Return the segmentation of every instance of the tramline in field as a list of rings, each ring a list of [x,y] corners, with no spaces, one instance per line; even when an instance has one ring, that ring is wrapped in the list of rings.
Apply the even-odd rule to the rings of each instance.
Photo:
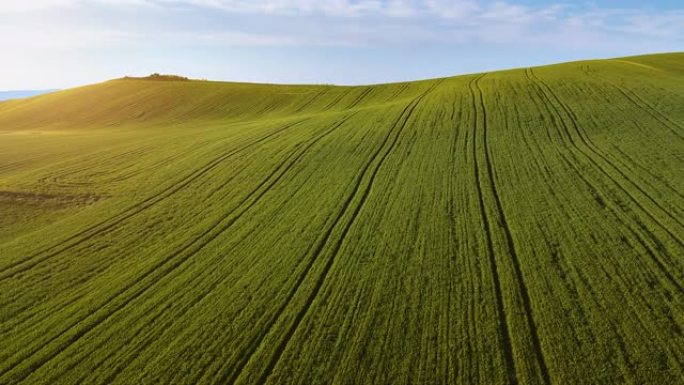
[[[562,64],[421,81],[363,86],[276,85],[201,81],[166,75],[121,79],[0,104],[0,384],[280,384],[284,383],[481,384],[677,384],[684,378],[684,54],[676,53]]]

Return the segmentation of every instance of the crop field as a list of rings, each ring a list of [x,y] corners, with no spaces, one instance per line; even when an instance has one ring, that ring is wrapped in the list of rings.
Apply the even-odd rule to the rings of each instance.
[[[277,85],[198,81],[179,78],[127,78],[0,104],[0,384],[684,384],[684,53],[579,62],[422,81],[368,86]]]

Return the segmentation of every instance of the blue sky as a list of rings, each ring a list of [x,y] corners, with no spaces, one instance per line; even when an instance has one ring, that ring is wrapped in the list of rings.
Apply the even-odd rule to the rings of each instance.
[[[0,89],[64,88],[127,75],[145,75],[153,72],[172,73],[205,79],[289,83],[318,83],[361,84],[418,79],[581,59],[684,50],[684,4],[680,1],[634,1],[546,2],[529,0],[482,1],[464,0],[32,0],[1,0],[0,13]]]

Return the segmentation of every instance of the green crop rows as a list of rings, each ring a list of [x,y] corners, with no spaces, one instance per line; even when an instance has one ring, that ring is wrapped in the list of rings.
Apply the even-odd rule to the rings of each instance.
[[[684,54],[666,54],[610,60],[581,62],[416,82],[354,87],[265,85],[176,80],[122,79],[23,100],[0,103],[0,384],[600,384],[684,384]]]

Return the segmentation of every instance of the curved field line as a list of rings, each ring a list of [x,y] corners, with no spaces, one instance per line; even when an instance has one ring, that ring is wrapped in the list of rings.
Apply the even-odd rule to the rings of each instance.
[[[661,72],[667,72],[662,69],[649,65],[632,61],[623,59],[611,59],[608,61],[619,62],[632,65],[651,70]]]
[[[249,345],[250,351],[243,354],[241,359],[231,372],[228,372],[221,377],[221,383],[232,384],[236,381],[249,360],[256,352],[264,339],[273,328],[298,291],[324,248],[332,236],[332,233],[346,213],[359,190],[364,176],[368,169],[385,145],[390,137],[393,130],[390,129],[376,152],[374,153],[358,175],[354,183],[354,189],[344,202],[341,209],[332,223],[314,249],[313,256],[298,277],[285,299],[269,322],[265,332],[260,336],[256,336]],[[300,311],[296,320],[297,320],[305,314]],[[318,290],[314,290],[312,293],[316,294]],[[327,273],[326,268],[322,277]],[[400,116],[403,116],[405,109]],[[337,241],[341,244],[341,239]],[[310,293],[311,302],[313,300]],[[304,309],[309,308],[306,305]],[[297,325],[298,321],[293,324]],[[328,262],[332,261],[332,257]]]
[[[679,225],[684,227],[684,223],[673,216],[635,182],[630,178],[601,152],[598,148],[589,138],[585,131],[578,126],[577,122],[577,118],[573,111],[566,105],[548,85],[535,75],[531,68],[530,73],[548,92],[562,109],[566,117],[571,123],[575,131],[586,148],[608,164],[639,191],[651,201],[662,211]],[[631,195],[627,190],[620,185],[618,181],[613,178],[597,164],[592,159],[592,162],[598,167],[616,184],[625,192]],[[590,156],[579,149],[588,159]],[[558,116],[564,121],[563,116]],[[635,198],[631,198],[638,204]],[[646,211],[646,209],[642,207],[642,210]]]
[[[345,201],[340,211],[331,225],[316,246],[310,261],[298,278],[286,299],[271,319],[266,330],[261,336],[257,336],[249,345],[250,349],[230,372],[225,373],[220,379],[220,383],[234,384],[242,373],[244,368],[262,344],[300,288],[308,274],[330,240],[334,230],[351,207],[352,203],[359,192],[364,178],[369,169],[389,141],[393,132],[397,131],[388,148],[379,160],[370,175],[369,181],[350,217],[343,229],[341,235],[335,242],[331,256],[326,263],[321,274],[316,281],[316,283],[305,304],[300,310],[281,341],[276,348],[272,356],[257,382],[261,384],[267,380],[275,366],[284,352],[287,345],[310,308],[323,285],[345,238],[367,198],[378,171],[398,141],[399,137],[412,113],[423,97],[435,88],[440,83],[437,83],[423,94],[407,105],[387,133],[381,144],[362,169],[354,183],[354,189]]]
[[[116,220],[118,216],[125,215],[130,211],[134,211],[140,207],[151,201],[150,205],[142,209],[148,208],[178,191],[176,187],[180,186],[179,189],[196,179],[208,171],[213,168],[227,157],[231,156],[238,152],[243,150],[257,142],[252,142],[228,153],[223,154],[197,169],[175,183],[169,186],[160,192],[147,198],[140,202],[133,205],[112,217],[106,219],[78,233],[73,235],[61,242],[48,247],[29,256],[29,259],[42,253],[46,252],[90,231],[95,230],[99,232],[98,226],[106,225],[109,220]],[[14,266],[29,261],[26,259],[11,265],[5,266],[0,272],[1,273]],[[303,121],[300,121],[295,123],[286,125],[285,127],[281,127],[278,131],[288,128]],[[267,137],[259,138],[258,142],[278,133],[274,132],[267,135]],[[133,215],[138,213],[136,211]]]
[[[8,330],[16,328],[23,323],[31,321],[35,321],[35,318],[38,317],[40,313],[35,313],[28,316],[21,320],[13,322],[13,325]],[[55,305],[62,308],[70,305],[75,302],[79,300],[84,294],[76,296],[64,303]],[[39,318],[39,320],[51,317],[50,316],[49,309],[44,309],[42,318]],[[240,207],[240,205],[244,202],[244,198],[236,207],[236,209]],[[32,306],[29,304],[21,310],[24,310]],[[229,212],[221,219],[225,219],[226,216],[231,214],[233,212]],[[213,224],[213,226],[217,226],[220,221]],[[88,280],[79,282],[79,284],[82,284]],[[228,179],[232,180],[233,178]]]
[[[91,326],[84,332],[78,332],[80,333],[63,347],[65,347],[71,344],[77,340],[83,335],[101,323],[110,316],[125,307],[128,303],[141,295],[158,281],[173,271],[198,251],[202,249],[206,244],[220,235],[220,232],[211,236],[209,241],[200,244],[192,249],[191,253],[180,261],[176,262],[159,277],[155,278],[129,299],[121,304],[112,312],[101,317]],[[157,263],[138,279],[143,280],[152,274],[159,268],[163,266],[199,241],[204,236],[211,232],[214,227],[205,231],[189,243],[173,253],[165,259]],[[0,372],[0,376],[18,365],[23,361],[71,329],[67,328],[57,335],[52,338],[43,345],[36,348],[19,362],[15,363],[11,367]],[[135,287],[135,283],[125,287],[97,308],[94,312],[98,311],[133,287]],[[91,313],[84,316],[75,323],[74,326],[84,321],[94,313]],[[47,360],[31,370],[35,370],[49,360]],[[243,203],[249,199],[249,194],[241,203]],[[58,350],[50,359],[59,354]],[[268,176],[271,177],[275,171]]]
[[[32,321],[41,313],[34,313],[27,316],[20,320],[16,321],[14,317],[12,320],[13,325],[5,330],[0,330],[0,334],[8,331],[7,330],[13,329],[25,322]],[[77,295],[67,301],[67,302],[55,305],[55,307],[60,306],[58,307],[63,308],[69,306],[73,303],[79,300],[86,293],[82,293],[79,295]],[[38,319],[44,319],[49,317],[51,309],[43,309],[43,313],[45,313],[42,318]],[[16,313],[18,313],[31,307],[32,305],[29,303]],[[224,183],[228,183],[235,178],[231,177]],[[79,281],[79,284],[83,284],[89,280],[89,279],[83,281]],[[70,287],[66,287],[61,289],[64,290],[68,289]],[[33,284],[41,284],[38,282],[33,282]],[[220,187],[216,189],[217,191]]]
[[[104,179],[104,181],[109,182],[121,182],[131,178],[145,171],[153,172],[154,170],[159,169],[162,165],[166,165],[170,162],[184,157],[194,152],[197,148],[191,148],[191,149],[184,151],[179,152],[168,156],[159,161],[154,162],[144,167],[134,170],[122,175],[121,174],[108,177],[108,179]],[[198,145],[203,145],[207,143],[212,143],[211,139],[203,142],[198,143]],[[132,164],[129,168],[134,166]]]
[[[684,228],[684,223],[674,216],[666,209],[661,206],[654,198],[639,185],[635,182],[623,171],[610,160],[591,140],[584,130],[577,123],[578,120],[572,109],[564,102],[557,95],[551,88],[539,78],[534,75],[532,71],[533,76],[549,91],[549,93],[563,110],[570,121],[585,147],[605,162],[621,175],[627,182],[631,183],[634,187],[651,201],[658,208],[678,224]],[[618,184],[616,180],[613,181]]]
[[[183,251],[185,250],[203,236],[210,232],[213,229],[209,229],[200,235],[199,237],[195,238],[191,244],[187,245],[180,250],[176,252],[170,257],[158,264],[160,266],[164,264],[172,258],[179,254]],[[254,201],[248,206],[235,218],[234,217],[230,224],[231,226],[239,217],[240,216],[244,214],[244,212],[256,203],[256,200],[265,194],[265,192],[269,190],[267,189],[266,189],[257,197],[258,198]],[[296,160],[300,159],[302,154],[300,153],[295,160],[295,161],[291,162],[287,169],[280,174],[277,179],[272,182],[271,186],[281,179],[282,177]],[[173,268],[177,267],[178,266],[183,262],[188,259],[191,255],[190,255],[180,262],[175,264]],[[148,274],[154,272],[152,271],[156,269],[156,267],[146,273],[146,274],[143,275],[142,279],[144,279]],[[196,249],[193,253],[197,251],[207,244],[205,243],[199,246],[199,248],[194,248]],[[241,204],[247,201],[251,195],[251,192],[241,203]],[[272,172],[269,176],[269,178],[275,174],[280,168]],[[210,241],[216,238],[219,234],[215,234],[209,241]],[[253,192],[257,190],[258,188],[264,184],[264,182],[262,182],[257,188],[253,190]],[[156,282],[153,282],[147,287],[142,290],[145,291],[150,286]],[[97,309],[95,311],[99,310],[99,309],[105,307],[106,303],[105,304],[101,306]],[[133,299],[143,293],[141,292],[137,294],[133,297]],[[339,126],[342,122],[339,123],[339,124],[334,127],[335,128]],[[289,159],[291,158],[293,154],[292,154],[287,158]],[[120,292],[122,292],[128,289],[127,288],[123,288],[125,289]],[[283,163],[278,167],[282,167],[284,163]],[[79,323],[83,321],[84,320],[81,320],[76,323]],[[171,272],[174,269],[170,270],[167,274]],[[86,318],[90,315],[87,315],[87,316],[83,318]],[[221,231],[225,230],[226,229],[222,229]],[[116,297],[118,294],[114,296]],[[122,307],[126,305],[124,303],[124,305]],[[328,131],[326,134],[329,133]],[[5,370],[3,373],[6,372]],[[118,308],[117,311],[119,310]]]
[[[393,92],[392,96],[387,99],[394,99],[396,98],[403,92],[408,88],[408,83],[404,83],[399,87],[395,87],[395,91]]]
[[[340,92],[340,94],[337,98],[333,100],[327,105],[323,108],[323,112],[329,110],[335,106],[336,105],[353,90],[353,87],[351,87],[344,92]]]
[[[111,155],[112,149],[106,149],[80,156],[75,159],[76,161],[82,160],[76,164],[68,161],[61,162],[56,165],[62,165],[67,163],[66,167],[62,167],[59,169],[36,180],[40,183],[44,183],[57,180],[62,177],[88,170],[97,167],[98,163],[86,163],[81,159],[90,159],[94,158],[98,159],[98,162],[116,160],[134,155],[141,156],[150,152],[150,145],[140,145],[133,149],[121,152]]]
[[[487,112],[486,105],[484,101],[484,95],[479,83],[484,76],[475,79],[473,83],[479,97],[475,96],[480,106],[479,110],[482,114],[481,127],[484,152],[486,175],[488,179],[498,215],[498,223],[503,228],[512,264],[514,268],[515,276],[522,299],[525,312],[525,316],[530,332],[533,344],[533,348],[539,367],[540,373],[545,384],[551,384],[548,368],[544,357],[538,332],[538,328],[534,319],[529,291],[525,283],[520,261],[518,255],[497,187],[492,165],[490,152],[488,143]],[[474,135],[473,141],[475,147],[477,142]],[[491,247],[491,238],[488,243]],[[475,109],[476,115],[479,109]],[[474,131],[477,132],[477,124]]]
[[[676,195],[681,199],[684,200],[684,193],[673,186],[666,180],[663,180],[662,176],[655,173],[651,170],[645,167],[634,159],[631,155],[627,154],[625,151],[614,145],[613,146],[614,150],[619,153],[620,157],[628,160],[633,166],[635,168],[639,169],[645,173],[650,174],[650,176],[662,186],[666,187],[672,193]]]
[[[503,292],[498,267],[495,256],[490,224],[485,207],[481,181],[477,147],[477,136],[479,117],[479,112],[477,108],[477,101],[476,92],[474,88],[474,83],[486,75],[480,75],[469,82],[468,87],[471,93],[471,110],[474,116],[474,121],[471,140],[472,144],[473,168],[478,199],[478,204],[480,213],[484,226],[486,242],[486,254],[487,254],[494,285],[495,300],[497,308],[498,319],[497,323],[503,346],[503,355],[507,379],[510,384],[517,384],[518,382],[512,344],[510,326],[507,320],[503,298]]]
[[[304,149],[304,151],[308,151],[309,148],[324,136],[327,135],[337,128],[342,124],[351,118],[351,116],[357,113],[353,112],[348,116],[341,121],[332,126],[329,130],[324,132],[320,137],[314,136],[308,145]],[[12,328],[15,328],[19,325],[26,322],[32,320],[40,314],[36,313],[26,317],[22,320],[15,322]],[[67,306],[79,299],[78,297],[72,299],[61,305],[61,307]],[[43,319],[49,317],[49,312],[44,311]],[[236,208],[236,209],[240,207],[241,202]],[[213,225],[218,226],[218,222]],[[230,215],[230,211],[229,213],[225,215]],[[30,308],[30,305],[26,306]]]
[[[645,241],[641,235],[635,230],[619,215],[618,210],[611,205],[609,206],[616,220],[637,239],[638,243],[643,247],[661,272],[669,280],[672,285],[682,291],[684,291],[684,288],[666,267],[665,263],[661,261],[656,251],[649,245]],[[571,160],[561,151],[556,151],[563,159],[568,166],[574,170],[576,174],[590,190],[593,196],[600,196],[599,189],[591,183],[583,173],[577,166],[576,163]],[[554,114],[558,113],[550,110],[548,103],[543,103],[546,99],[540,88],[536,84],[535,80],[530,76],[527,70],[525,72],[529,82],[534,86],[533,89],[546,109],[546,112],[552,115],[557,119],[562,118]],[[639,225],[647,237],[651,238],[654,243],[659,244],[653,233],[645,229],[644,225],[639,222]],[[569,136],[567,129],[556,124],[554,124],[559,130],[565,132],[565,137]],[[562,142],[566,143],[567,139]]]
[[[473,369],[469,372],[474,373],[479,373],[479,363],[477,359],[473,359],[478,348],[474,347],[474,342],[478,341],[477,324],[475,317],[475,310],[476,304],[468,295],[468,290],[464,289],[461,295],[461,300],[468,304],[465,313],[467,319],[463,328],[466,339],[466,349],[468,361],[463,364],[463,366],[473,365]],[[469,126],[463,131],[463,144],[460,155],[467,157],[469,150]],[[450,225],[452,228],[452,236],[455,243],[458,239],[457,230],[458,227],[453,217],[455,210],[452,203],[448,206],[452,211],[450,219]],[[466,276],[476,277],[472,265],[466,262],[464,266],[466,270]],[[452,146],[454,156],[457,152],[458,147],[457,144],[458,137],[455,137]],[[463,383],[475,383],[477,379],[474,379],[470,376],[466,377],[464,376]],[[467,116],[463,111],[467,111],[466,107],[459,111],[459,125],[463,119],[460,115]],[[473,101],[472,91],[468,88],[468,96],[471,106]],[[466,96],[461,95],[460,103],[463,107],[467,101]],[[455,111],[452,111],[451,121],[454,122]],[[474,283],[470,281],[470,290],[473,291]],[[451,192],[450,202],[454,202],[453,193]],[[452,161],[456,164],[455,156]],[[466,166],[468,162],[464,159]],[[469,82],[468,87],[471,87]]]
[[[438,82],[414,101],[413,105],[408,108],[401,123],[397,122],[398,126],[396,135],[387,150],[380,159],[373,171],[357,205],[351,215],[350,219],[344,227],[341,235],[333,247],[331,256],[328,260],[324,268],[323,272],[318,279],[304,306],[297,315],[294,322],[289,329],[284,338],[277,347],[273,356],[259,378],[256,384],[263,384],[267,381],[280,358],[284,352],[288,344],[304,317],[308,312],[321,289],[348,233],[356,220],[360,211],[365,205],[371,189],[379,170],[382,166],[389,155],[394,149],[407,123],[417,106],[423,98],[442,82]],[[325,240],[318,249],[315,254],[315,260],[323,249],[328,240]],[[360,186],[360,182],[348,201],[350,204],[356,195]],[[348,204],[343,211],[343,213],[347,211]],[[361,175],[365,174],[365,170]]]
[[[675,127],[684,130],[684,126],[674,121],[654,107],[641,97],[635,92],[625,87],[615,83],[604,77],[601,78],[604,79],[605,83],[610,85],[619,91],[623,96],[640,109],[648,114],[663,125],[668,128],[680,139],[684,140],[684,135],[681,133],[676,131]]]
[[[17,274],[30,269],[36,265],[64,252],[88,240],[149,208],[171,196],[189,184],[207,173],[232,156],[266,140],[297,124],[302,123],[305,119],[282,127],[269,134],[229,152],[221,155],[160,192],[147,198],[140,202],[133,205],[119,213],[73,235],[58,243],[33,254],[27,258],[8,265],[0,269],[0,282]],[[44,253],[67,243],[69,244],[40,258],[36,258]],[[21,266],[14,271],[7,272],[17,266]]]
[[[241,237],[239,241],[235,242],[239,244],[243,240],[249,237],[251,232]],[[286,205],[293,197],[294,196],[288,196],[282,203],[282,205]],[[306,261],[305,259],[300,262],[297,263],[297,266],[302,265],[306,265]],[[312,244],[307,250],[305,256],[312,250],[313,246]],[[301,170],[294,172],[294,175],[300,174]],[[209,372],[209,370],[205,370],[203,367],[202,371],[206,373],[205,374]],[[248,275],[251,270],[251,268],[244,273]],[[367,132],[365,136],[369,135],[368,134]]]
[[[99,179],[101,183],[105,182],[114,183],[126,180],[145,171],[152,172],[161,166],[167,164],[172,161],[183,157],[196,151],[196,148],[190,148],[189,150],[178,152],[161,158],[161,159],[143,167],[138,168],[124,174],[120,174],[124,170],[131,168],[135,168],[138,165],[130,164],[117,171],[119,174]],[[94,169],[102,164],[97,164],[82,170],[73,171],[68,173],[56,176],[47,181],[46,178],[41,178],[43,182],[50,183],[61,187],[65,187],[85,185],[91,185],[95,182],[85,182],[68,178],[66,178],[67,175],[78,174],[88,169]],[[199,142],[198,144],[212,143],[211,141]],[[134,153],[127,153],[126,155],[130,157]],[[87,177],[95,174],[86,174],[85,177]],[[144,155],[148,153],[146,152],[138,155]]]
[[[539,88],[551,107],[555,110],[560,122],[563,126],[573,147],[589,161],[605,176],[610,180],[645,214],[655,223],[670,235],[672,239],[678,242],[680,246],[684,246],[684,242],[671,229],[665,225],[648,210],[621,184],[591,156],[579,147],[577,143],[572,137],[566,121],[570,120],[571,124],[586,148],[604,160],[633,185],[658,207],[671,217],[671,215],[658,204],[632,181],[628,178],[607,159],[591,147],[574,120],[573,115],[569,113],[557,97],[554,96],[556,103],[552,102],[552,98],[549,94],[554,95],[548,86],[535,76],[530,67],[529,72],[533,80]],[[557,102],[565,112],[564,114],[555,106]],[[675,222],[682,225],[680,221],[675,219]]]
[[[154,278],[109,313],[101,316],[93,323],[85,327],[73,336],[50,357],[37,365],[31,365],[31,372],[36,370],[58,354],[62,350],[73,343],[88,332],[103,322],[112,315],[122,309],[130,302],[144,293],[157,282],[175,270],[197,252],[220,235],[233,224],[261,198],[273,185],[279,181],[313,144],[348,120],[350,115],[335,125],[313,141],[303,152],[290,154],[274,171],[240,202],[236,209],[227,214],[211,227],[196,237],[188,244],[175,251],[169,256],[157,263],[139,278],[138,282],[147,278],[187,250],[191,250],[187,255],[174,262],[162,272],[160,277]],[[25,360],[70,330],[69,328],[53,337],[42,346],[34,349],[9,367],[0,371],[0,375],[4,375]],[[110,303],[122,295],[136,284],[136,282],[121,289],[91,313],[86,315],[76,322],[74,326],[85,321],[96,312],[104,308]],[[252,201],[233,217],[217,232],[210,234],[222,221],[229,217],[245,203],[278,172],[281,172],[269,184],[267,188],[263,189]],[[201,239],[207,235],[206,241]],[[24,376],[29,376],[30,372]]]
[[[351,109],[355,107],[357,105],[369,94],[373,91],[373,87],[368,86],[362,93],[361,91],[360,95],[347,107],[345,108],[350,109]]]
[[[207,230],[203,233],[200,237],[217,227],[251,197],[253,193],[262,187],[266,186],[249,205],[245,206],[240,213],[229,221],[217,234],[201,245],[203,247],[223,233],[229,228],[264,195],[287,174],[296,163],[317,143],[340,127],[350,119],[355,113],[351,113],[320,134],[314,137],[298,152],[296,151],[289,156],[266,178],[249,194],[238,205],[236,209],[228,213],[218,220]],[[213,284],[192,302],[185,305],[183,310],[176,317],[182,316],[186,313],[211,292],[213,288],[224,282],[225,278],[219,280]],[[117,378],[121,371],[119,370],[108,376],[104,383],[111,383]],[[164,313],[160,313],[147,322],[146,325],[156,321],[157,318]],[[200,279],[211,271],[207,270],[195,279]],[[138,355],[133,355],[127,362],[131,362]],[[119,368],[125,368],[127,364],[122,365],[118,364]],[[276,173],[278,174],[275,179],[270,180]],[[170,297],[161,299],[161,301],[169,300]],[[77,360],[72,366],[73,367],[79,364]],[[141,327],[138,334],[145,328]],[[128,342],[136,336],[127,339]],[[192,241],[193,244],[199,237]],[[103,341],[99,346],[107,342]],[[201,249],[200,247],[193,255]],[[106,358],[101,361],[102,364]]]
[[[668,270],[664,264],[659,258],[656,251],[644,240],[642,235],[636,230],[631,228],[629,224],[617,214],[616,209],[611,205],[609,205],[619,223],[623,226],[628,233],[635,239],[637,244],[645,251],[655,265],[670,283],[675,288],[681,292],[684,292],[684,288]],[[562,152],[557,151],[565,161],[575,171],[577,175],[588,187],[592,192],[593,195],[600,195],[598,191],[576,166],[576,164],[568,159]],[[645,228],[643,224],[639,223],[636,225],[648,236],[654,239],[652,234]],[[636,248],[629,238],[625,238],[625,242],[632,248]],[[535,91],[543,102],[544,99],[538,90]],[[534,80],[526,74],[530,83],[534,84]],[[547,113],[552,113],[546,105]],[[678,369],[681,371],[682,366],[680,362]]]
[[[294,114],[300,113],[317,100],[329,91],[332,88],[326,87],[321,91],[319,92],[304,103],[298,108],[295,110]]]
[[[458,131],[453,133],[453,139],[450,144],[449,153],[450,157],[449,166],[449,176],[447,180],[447,215],[449,226],[449,234],[452,245],[454,245],[453,255],[449,258],[446,265],[451,275],[454,270],[454,261],[458,255],[458,238],[457,231],[458,227],[455,218],[456,217],[454,203],[456,200],[454,196],[454,191],[456,184],[456,171],[454,165],[458,164],[456,156],[458,147]],[[445,306],[446,320],[445,334],[446,344],[446,368],[443,380],[445,385],[451,381],[449,377],[451,367],[456,366],[456,363],[451,362],[452,341],[450,337],[452,328],[451,321],[452,295],[455,292],[453,282],[449,278],[448,282],[446,308]],[[450,115],[447,120],[450,124],[459,125],[461,117],[459,112],[459,119],[457,124],[456,115],[457,105],[460,106],[463,102],[459,94],[458,102],[451,105]],[[466,333],[466,341],[467,347],[470,351],[472,342],[469,333]],[[454,371],[459,372],[457,367]]]

